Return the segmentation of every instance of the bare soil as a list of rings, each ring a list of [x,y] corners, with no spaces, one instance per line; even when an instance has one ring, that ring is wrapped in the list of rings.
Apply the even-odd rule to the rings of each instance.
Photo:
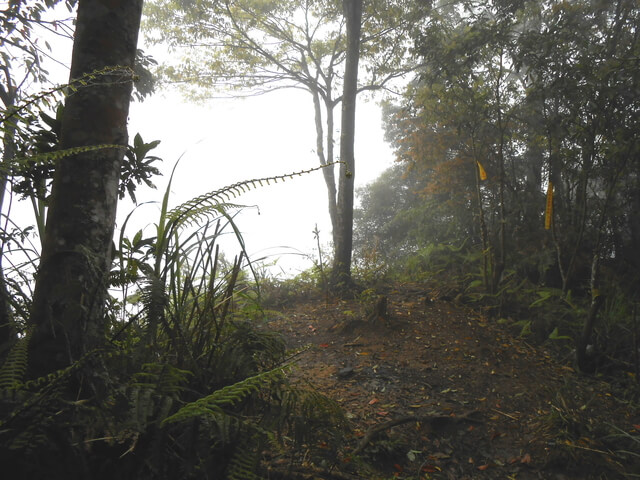
[[[569,361],[562,365],[549,351],[531,344],[472,309],[438,297],[438,293],[413,285],[401,285],[386,292],[383,306],[378,296],[368,302],[321,299],[307,300],[285,307],[269,325],[283,334],[291,348],[310,346],[299,355],[295,372],[341,405],[353,427],[345,449],[332,464],[314,464],[312,458],[306,461],[307,471],[294,478],[321,479],[547,479],[624,478],[633,473],[640,473],[640,447],[637,456],[623,450],[639,446],[640,412],[612,390],[611,384],[576,372]],[[613,424],[624,433],[612,438]]]

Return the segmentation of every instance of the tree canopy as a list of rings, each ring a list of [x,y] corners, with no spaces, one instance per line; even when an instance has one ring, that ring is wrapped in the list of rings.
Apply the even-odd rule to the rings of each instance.
[[[334,245],[346,243],[337,237],[340,231],[339,216],[349,217],[337,200],[340,194],[333,167],[335,127],[334,110],[343,100],[343,86],[347,50],[345,20],[341,1],[283,0],[260,1],[238,0],[187,2],[162,0],[148,4],[146,29],[151,40],[167,44],[176,54],[176,60],[163,65],[161,72],[166,80],[178,84],[197,97],[204,97],[225,91],[240,95],[255,95],[282,88],[299,88],[309,92],[314,106],[314,118],[309,120],[316,133],[316,153],[323,170],[328,196],[328,208],[333,230]],[[417,19],[425,12],[404,0],[389,2],[383,1],[365,2],[361,22],[357,93],[387,89],[416,66],[408,53],[411,46],[409,33],[415,29]],[[345,191],[342,199],[350,196]]]
[[[416,191],[423,196],[429,223],[414,227],[419,243],[414,248],[444,241],[480,247],[482,272],[476,278],[489,293],[503,295],[517,279],[525,279],[537,285],[557,288],[564,296],[581,292],[591,298],[578,351],[590,343],[594,319],[604,298],[603,288],[637,298],[640,258],[637,251],[638,231],[638,150],[640,143],[638,135],[640,75],[638,32],[640,11],[636,3],[623,0],[614,2],[588,1],[563,2],[533,1],[440,2],[413,40],[422,65],[402,101],[387,106],[387,134],[396,149],[397,159],[422,179]]]

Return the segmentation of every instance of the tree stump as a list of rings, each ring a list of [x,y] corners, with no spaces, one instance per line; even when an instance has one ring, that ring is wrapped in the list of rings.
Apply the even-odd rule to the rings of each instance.
[[[388,304],[388,298],[384,295],[379,295],[375,303],[366,318],[366,322],[374,324],[382,324],[387,325],[389,321]]]

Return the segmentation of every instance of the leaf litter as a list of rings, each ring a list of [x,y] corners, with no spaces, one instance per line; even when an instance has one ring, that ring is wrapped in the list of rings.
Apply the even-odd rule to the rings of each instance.
[[[640,452],[625,454],[623,442],[611,442],[611,429],[600,428],[606,423],[625,431],[631,445],[639,445],[640,414],[632,402],[624,401],[611,393],[612,384],[576,373],[571,364],[561,364],[543,347],[532,346],[475,310],[444,301],[424,302],[433,295],[419,286],[403,285],[388,291],[389,317],[386,322],[366,322],[366,306],[356,301],[307,300],[286,306],[269,325],[284,335],[291,349],[312,345],[299,356],[295,372],[341,405],[352,424],[352,437],[334,466],[323,475],[316,470],[313,478],[386,479],[496,479],[501,478],[574,480],[593,478],[623,478],[631,472],[640,471]]]

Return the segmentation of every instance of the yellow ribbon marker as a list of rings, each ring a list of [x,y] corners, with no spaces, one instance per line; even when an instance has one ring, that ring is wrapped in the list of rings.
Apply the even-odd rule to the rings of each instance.
[[[553,185],[551,181],[549,181],[548,186],[546,200],[545,223],[545,230],[549,230],[551,228],[551,224],[553,213]]]
[[[478,160],[477,163],[479,175],[480,180],[485,180],[487,179],[487,175],[486,172],[483,167]]]

